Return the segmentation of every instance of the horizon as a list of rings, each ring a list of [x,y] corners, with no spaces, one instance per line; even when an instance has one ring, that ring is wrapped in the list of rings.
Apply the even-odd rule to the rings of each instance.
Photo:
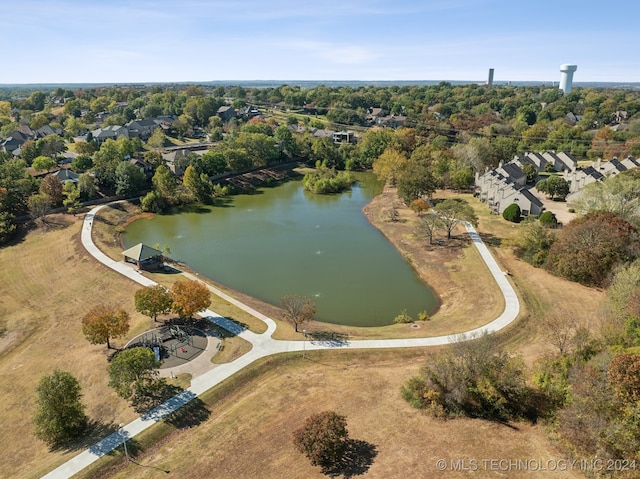
[[[623,45],[634,45],[635,13],[640,13],[640,5],[626,0],[617,8],[595,10],[576,0],[559,3],[545,0],[533,7],[500,0],[398,0],[392,6],[382,0],[326,0],[321,8],[290,0],[263,2],[256,0],[186,0],[177,5],[169,0],[142,0],[131,6],[126,0],[114,0],[108,3],[86,0],[80,9],[74,0],[25,0],[3,6],[0,24],[6,38],[16,39],[16,48],[32,54],[11,57],[11,67],[0,75],[0,85],[67,84],[132,84],[165,83],[250,82],[269,77],[271,82],[324,82],[404,82],[449,81],[454,78],[478,79],[457,82],[478,83],[486,80],[489,68],[495,68],[494,84],[522,82],[559,82],[561,64],[578,64],[573,83],[632,83],[640,81],[640,63],[623,48],[612,48],[611,41]],[[216,80],[189,80],[193,78],[212,78]]]

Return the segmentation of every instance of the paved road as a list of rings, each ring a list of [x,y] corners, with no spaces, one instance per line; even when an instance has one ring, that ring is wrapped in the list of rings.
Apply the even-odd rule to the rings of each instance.
[[[43,477],[47,479],[66,479],[77,473],[121,445],[124,437],[129,438],[134,437],[190,401],[257,360],[264,357],[284,352],[344,348],[357,349],[420,347],[442,345],[468,339],[484,333],[493,333],[505,327],[515,320],[519,313],[519,301],[513,288],[473,226],[468,223],[463,223],[474,244],[502,292],[505,300],[505,309],[497,318],[483,326],[461,334],[422,338],[374,340],[314,341],[281,341],[270,338],[276,329],[276,323],[270,318],[229,296],[216,288],[207,285],[211,291],[263,321],[267,324],[267,330],[261,334],[254,333],[210,310],[201,311],[200,315],[246,340],[253,344],[251,351],[230,363],[211,366],[210,370],[193,378],[189,388],[155,409],[126,425],[121,431],[110,435],[82,452]],[[141,285],[148,286],[157,284],[125,263],[114,261],[99,250],[93,242],[91,234],[93,220],[97,212],[106,205],[101,205],[91,210],[85,217],[80,239],[89,253],[102,263]],[[194,275],[184,274],[192,279],[197,279]]]

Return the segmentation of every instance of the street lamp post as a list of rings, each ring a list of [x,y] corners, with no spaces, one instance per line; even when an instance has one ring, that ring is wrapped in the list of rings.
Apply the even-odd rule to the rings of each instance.
[[[306,354],[306,342],[307,334],[306,329],[303,329],[304,340],[303,341],[303,358],[305,358]]]
[[[120,429],[119,432],[122,438],[123,445],[126,459],[127,459],[127,461],[131,460],[129,459],[127,447],[126,442],[126,437],[123,430],[124,424],[122,423],[119,424]]]

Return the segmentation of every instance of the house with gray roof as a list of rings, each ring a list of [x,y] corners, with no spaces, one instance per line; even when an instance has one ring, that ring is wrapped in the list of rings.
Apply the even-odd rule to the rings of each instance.
[[[78,182],[79,175],[72,171],[68,169],[61,169],[50,175],[56,177],[63,183],[70,182],[74,183],[74,184]]]
[[[222,106],[217,110],[217,114],[222,120],[225,123],[229,122],[232,119],[236,117],[235,109],[231,106]]]
[[[108,139],[116,140],[121,137],[129,139],[129,132],[127,127],[115,125],[111,125],[103,128],[99,128],[92,131],[92,137],[95,142],[99,145],[103,143]]]

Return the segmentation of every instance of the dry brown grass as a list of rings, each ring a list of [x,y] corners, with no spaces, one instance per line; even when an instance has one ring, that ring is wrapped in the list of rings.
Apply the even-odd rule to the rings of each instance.
[[[237,336],[233,336],[231,337],[223,338],[219,351],[211,358],[211,362],[215,364],[221,364],[231,362],[250,351],[253,347],[251,343]]]
[[[517,429],[477,420],[436,421],[409,407],[399,396],[400,385],[416,372],[427,354],[420,350],[397,351],[307,352],[309,361],[272,359],[256,371],[241,372],[229,394],[209,393],[211,418],[197,427],[179,432],[163,425],[133,441],[156,437],[161,440],[141,462],[160,466],[190,477],[323,477],[291,445],[291,433],[309,414],[331,408],[348,417],[351,436],[376,445],[379,453],[367,476],[373,477],[462,477],[462,473],[439,473],[434,466],[437,458],[560,458],[537,427],[518,423]],[[31,232],[22,243],[0,250],[0,315],[7,320],[7,332],[0,339],[0,397],[4,407],[0,477],[39,477],[71,457],[76,451],[51,451],[41,442],[34,439],[31,420],[34,404],[34,391],[40,377],[56,368],[71,371],[82,383],[89,417],[104,427],[95,441],[120,422],[128,422],[136,415],[107,385],[105,346],[90,346],[79,330],[83,310],[97,302],[106,301],[126,308],[132,316],[132,332],[148,328],[150,320],[134,312],[132,291],[138,286],[92,260],[79,242],[80,221],[58,230]],[[556,307],[567,308],[592,325],[602,293],[552,276],[514,258],[508,248],[492,249],[500,264],[511,272],[523,305],[523,317],[502,336],[510,348],[523,354],[528,365],[552,349],[535,318]],[[469,296],[459,293],[462,302],[481,297],[474,289],[480,282],[472,273],[476,259],[465,253],[449,259],[460,270],[447,269],[448,278],[466,279]],[[512,236],[517,229],[488,213],[480,219],[480,233],[500,244],[500,239]],[[147,477],[159,471],[131,465],[121,472],[113,471],[114,477]],[[394,326],[367,333],[374,337],[415,334],[407,326]],[[227,352],[232,359],[243,352],[245,345],[232,345]],[[508,477],[546,477],[530,472]],[[424,327],[438,327],[437,316]],[[108,477],[87,472],[82,477]],[[114,343],[124,345],[126,338]]]
[[[540,429],[525,422],[508,426],[474,419],[436,420],[411,407],[401,399],[399,390],[404,380],[417,372],[417,366],[426,357],[419,350],[351,354],[311,352],[304,361],[300,356],[268,360],[262,367],[262,374],[236,388],[229,394],[212,402],[210,419],[192,430],[174,431],[168,440],[137,459],[142,465],[158,467],[193,479],[216,478],[317,478],[326,477],[294,448],[291,434],[309,415],[325,410],[334,410],[347,417],[350,436],[375,446],[377,454],[368,472],[360,477],[385,478],[430,477],[455,478],[468,477],[468,472],[440,472],[436,466],[436,460],[487,459],[559,459],[563,457],[545,438]],[[158,469],[124,464],[120,458],[102,461],[105,466],[116,463],[123,468],[105,477],[96,469],[82,477],[149,478],[158,476]],[[512,472],[502,475],[479,470],[477,477],[547,478],[548,472]],[[584,477],[569,472],[561,476],[567,478]]]
[[[134,284],[97,263],[86,253],[79,240],[80,220],[74,220],[68,227],[55,230],[38,230],[30,232],[22,243],[0,249],[0,315],[7,320],[7,331],[0,341],[0,401],[3,405],[2,433],[3,447],[0,453],[0,477],[36,477],[68,459],[75,452],[63,451],[50,452],[47,446],[34,438],[31,420],[34,408],[35,389],[40,378],[57,368],[71,372],[81,382],[88,416],[105,428],[136,417],[130,409],[108,386],[106,347],[89,344],[81,332],[81,317],[87,309],[100,302],[116,305],[125,309],[131,316],[132,330],[149,321],[134,311],[132,289]],[[113,340],[115,346],[123,345],[127,339]]]

